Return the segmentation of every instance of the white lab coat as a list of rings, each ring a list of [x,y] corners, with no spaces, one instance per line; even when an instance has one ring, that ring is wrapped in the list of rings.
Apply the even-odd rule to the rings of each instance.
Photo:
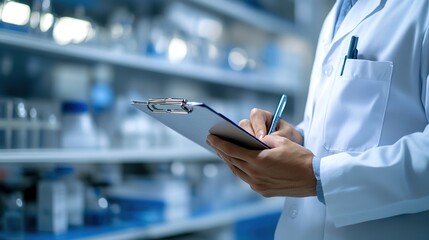
[[[335,18],[338,8],[337,3],[325,20],[318,45],[303,122],[296,127],[304,134],[305,146],[321,159],[320,173],[326,205],[319,202],[316,197],[300,198],[286,198],[284,209],[276,230],[276,239],[330,240],[409,239],[429,239],[429,55],[429,0],[359,0],[349,12],[337,33],[333,36]],[[359,52],[357,60],[347,60],[343,75],[339,75],[352,35],[359,37],[357,48]]]

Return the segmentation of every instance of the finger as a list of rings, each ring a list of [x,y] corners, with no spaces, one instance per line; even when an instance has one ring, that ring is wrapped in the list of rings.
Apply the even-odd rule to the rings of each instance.
[[[285,137],[300,145],[304,144],[303,143],[303,137],[300,132],[299,132],[289,123],[283,120],[280,120],[278,123],[276,131],[271,134],[273,135],[277,135],[283,137]]]
[[[255,136],[255,133],[252,127],[250,120],[246,119],[244,119],[239,122],[239,126],[254,136]]]
[[[227,156],[242,160],[247,162],[251,159],[256,155],[256,151],[247,149],[240,146],[224,140],[212,134],[209,134],[206,141],[211,146],[218,152],[220,152]]]
[[[285,134],[284,133],[284,132],[279,130],[282,130],[290,128],[290,125],[285,121],[281,119],[280,119],[277,124],[275,131],[275,132],[272,133],[275,135]],[[289,136],[285,136],[283,137],[287,137]]]
[[[246,168],[245,164],[247,164],[247,163],[238,159],[235,159],[226,155],[221,152],[217,152],[217,154],[228,166],[234,174],[244,180],[245,182],[250,183],[250,179],[251,179],[247,173],[246,172]]]
[[[272,118],[272,114],[270,112],[263,110],[255,108],[251,110],[250,117],[250,121],[257,138],[263,138],[267,133],[267,126],[269,126],[271,122]]]
[[[225,162],[234,166],[244,172],[247,172],[247,169],[250,167],[248,162],[247,164],[247,162],[240,159],[237,159],[232,157],[225,154],[220,151],[218,151],[218,156],[220,156]]]
[[[225,161],[226,163],[233,173],[235,175],[244,181],[249,184],[251,183],[251,179],[248,174],[246,174],[243,170],[227,161]]]
[[[262,140],[263,142],[271,148],[275,148],[290,144],[292,141],[284,137],[276,135],[266,135]]]

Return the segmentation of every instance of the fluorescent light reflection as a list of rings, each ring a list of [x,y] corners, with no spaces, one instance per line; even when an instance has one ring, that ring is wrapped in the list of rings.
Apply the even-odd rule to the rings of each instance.
[[[228,61],[229,65],[233,70],[237,71],[241,71],[245,68],[248,63],[248,56],[246,52],[243,49],[239,48],[235,48],[231,50],[228,57]]]
[[[208,47],[208,55],[209,59],[216,59],[218,58],[220,54],[218,48],[214,45],[213,44],[209,44]]]
[[[206,177],[211,178],[216,177],[218,174],[218,167],[214,164],[208,164],[204,166],[203,171],[203,172]]]
[[[180,62],[184,60],[187,54],[188,50],[187,44],[186,43],[183,39],[177,38],[173,38],[170,43],[169,45],[168,52],[168,57],[169,61],[174,62]]]
[[[40,20],[40,30],[43,32],[47,32],[53,25],[54,20],[54,16],[52,14],[48,13],[44,14],[43,14]]]
[[[90,38],[93,32],[92,27],[90,22],[84,20],[68,17],[63,17],[58,19],[58,21],[55,25],[53,31],[53,37],[56,42],[61,45],[64,45],[72,43],[78,44]]]
[[[218,21],[206,18],[203,18],[198,22],[197,27],[197,32],[199,36],[214,41],[218,40],[221,37],[223,30],[222,24]]]
[[[38,12],[32,12],[31,14],[30,21],[30,25],[32,28],[36,28],[40,21],[40,13]]]
[[[25,4],[19,3],[13,1],[9,1],[3,6],[2,13],[2,21],[11,24],[18,25],[22,26],[27,24],[29,22],[31,10],[29,6]]]
[[[105,209],[108,207],[108,203],[107,199],[102,197],[103,198],[99,198],[98,200],[98,204],[100,208]]]

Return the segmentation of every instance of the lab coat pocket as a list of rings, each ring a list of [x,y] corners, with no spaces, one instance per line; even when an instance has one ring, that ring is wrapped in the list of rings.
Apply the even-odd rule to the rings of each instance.
[[[333,83],[329,97],[328,104],[326,108],[324,123],[324,147],[330,152],[338,152],[342,151],[353,152],[361,152],[373,147],[378,146],[385,114],[388,98],[393,67],[392,62],[382,62],[354,59],[348,59],[342,76],[337,76]]]

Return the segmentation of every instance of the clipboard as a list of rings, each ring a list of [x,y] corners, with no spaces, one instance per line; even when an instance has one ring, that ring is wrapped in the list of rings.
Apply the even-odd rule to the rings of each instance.
[[[213,148],[206,143],[206,139],[209,134],[213,134],[244,147],[253,150],[258,150],[269,149],[268,146],[226,117],[220,113],[217,112],[206,104],[197,102],[190,102],[185,99],[177,98],[159,98],[146,101],[133,100],[132,105],[187,138],[208,150],[214,152]]]

